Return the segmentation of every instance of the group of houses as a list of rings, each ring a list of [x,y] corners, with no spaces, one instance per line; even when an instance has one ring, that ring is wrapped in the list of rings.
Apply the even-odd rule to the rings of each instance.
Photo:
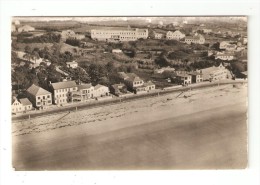
[[[75,102],[83,102],[92,99],[97,99],[106,96],[110,96],[109,92],[109,88],[105,86],[99,84],[93,87],[91,84],[78,84],[74,81],[64,81],[62,82],[50,83],[50,92],[34,84],[31,85],[26,91],[26,98],[20,99],[14,98],[12,105],[12,112],[14,113],[28,111],[33,109],[33,107],[37,109],[45,109],[54,104],[60,106],[62,106],[68,103]]]
[[[154,83],[150,81],[146,82],[134,73],[131,73],[119,72],[119,78],[124,85],[125,85],[128,90],[136,94],[146,93],[151,91],[154,90],[155,90],[155,85]]]
[[[218,67],[214,66],[194,71],[189,72],[185,71],[175,71],[174,68],[168,68],[172,70],[170,70],[164,69],[163,72],[155,70],[157,71],[154,72],[158,73],[162,74],[162,73],[166,72],[171,75],[170,76],[168,79],[169,82],[173,82],[173,83],[186,86],[187,85],[195,83],[199,83],[205,81],[211,81],[209,82],[227,79],[232,77],[229,71],[221,64]]]
[[[199,44],[203,44],[205,43],[205,39],[203,35],[195,33],[193,36],[186,36],[185,34],[178,30],[177,30],[173,32],[172,31],[168,31],[165,35],[166,40],[173,40],[182,41],[187,44],[192,44],[190,43]],[[160,39],[164,38],[164,34],[162,33],[154,32],[154,38],[156,39]]]
[[[52,83],[49,84],[49,91],[38,86],[33,83],[26,91],[26,98],[18,99],[14,98],[12,102],[12,113],[25,112],[31,110],[34,108],[42,110],[45,109],[54,104],[60,106],[66,105],[67,103],[80,102],[85,102],[91,100],[96,100],[112,98],[110,92],[116,96],[123,97],[135,94],[146,93],[155,89],[155,85],[151,81],[145,82],[139,77],[133,73],[128,73],[120,72],[118,73],[121,83],[112,85],[110,88],[106,86],[98,84],[94,86],[91,84],[78,84],[74,81],[67,81]]]

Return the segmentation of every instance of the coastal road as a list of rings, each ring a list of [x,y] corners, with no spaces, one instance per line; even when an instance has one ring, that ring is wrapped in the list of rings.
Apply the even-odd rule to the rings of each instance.
[[[235,84],[242,83],[247,83],[247,81],[224,81],[222,82],[218,82],[204,83],[192,85],[175,89],[167,90],[162,90],[158,92],[152,92],[141,95],[136,96],[132,96],[125,98],[122,99],[117,97],[112,99],[112,100],[107,101],[103,101],[92,103],[76,103],[68,106],[62,107],[58,107],[54,109],[46,110],[42,111],[38,111],[17,116],[13,116],[11,120],[16,121],[26,119],[39,117],[48,115],[53,114],[57,114],[63,112],[73,111],[81,109],[89,109],[102,106],[121,103],[122,102],[134,101],[140,99],[147,98],[155,96],[167,94],[175,92],[182,92],[187,91],[191,89],[200,89],[204,88],[213,87],[219,85]]]

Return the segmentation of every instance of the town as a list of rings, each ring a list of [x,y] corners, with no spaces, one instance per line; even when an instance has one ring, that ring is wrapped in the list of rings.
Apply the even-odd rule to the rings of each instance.
[[[114,25],[110,22],[99,22],[59,21],[38,22],[14,19],[11,26],[12,36],[12,101],[11,99],[13,116],[53,109],[60,109],[67,106],[91,102],[108,101],[118,98],[125,98],[160,92],[170,89],[181,88],[198,84],[217,82],[228,80],[247,79],[247,22],[206,21],[208,20],[193,21],[181,20],[164,22],[160,21],[152,23],[146,20],[138,22],[122,21]]]

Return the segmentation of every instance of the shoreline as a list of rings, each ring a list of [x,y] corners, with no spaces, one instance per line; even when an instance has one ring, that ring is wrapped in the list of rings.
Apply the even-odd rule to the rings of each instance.
[[[75,112],[57,122],[55,120],[60,119],[57,115],[49,117],[49,123],[47,119],[38,118],[32,123],[24,123],[22,122],[14,123],[14,126],[20,126],[13,135],[13,164],[17,170],[28,169],[47,169],[51,170],[64,169],[129,169],[137,167],[139,169],[143,167],[154,168],[157,164],[159,168],[171,169],[174,168],[202,168],[205,159],[210,160],[211,167],[218,166],[215,168],[229,168],[224,164],[228,163],[235,168],[244,168],[246,159],[246,136],[247,93],[245,85],[235,89],[232,85],[228,85],[224,88],[211,88],[206,91],[197,90],[176,99],[172,99],[177,94],[172,94],[152,99],[129,102],[122,104],[96,108],[88,111],[84,110]],[[199,157],[195,160],[188,163],[183,161],[192,160],[184,156],[186,152],[202,152],[204,157]],[[165,160],[160,157],[153,162],[156,152],[160,155],[165,155],[170,152],[168,157],[172,164],[170,167],[167,162],[160,166],[161,162]],[[190,143],[198,140],[206,144],[196,146],[202,149],[197,150]],[[229,155],[233,156],[235,162],[242,165],[234,164],[231,161],[222,159],[221,156],[230,157]],[[207,154],[212,150],[220,154],[217,157],[212,154]],[[20,131],[31,132],[27,134],[16,136]],[[215,160],[224,161],[219,164],[215,164]],[[211,148],[213,143],[219,149]],[[175,154],[180,159],[174,160]],[[230,154],[224,155],[226,149]],[[113,160],[120,158],[121,162]],[[23,130],[22,127],[27,127],[27,130]],[[140,160],[140,163],[131,160]],[[106,160],[111,159],[111,164]],[[145,155],[150,156],[146,160]],[[231,147],[228,151],[226,147]],[[242,161],[238,161],[240,156]],[[194,167],[190,166],[194,162]],[[239,154],[240,149],[243,153]],[[36,132],[38,128],[40,132]],[[51,161],[55,161],[54,165]]]
[[[130,119],[134,122],[139,120],[133,120],[136,118],[140,119],[142,117],[142,113],[149,112],[150,116],[144,118],[147,122],[155,120],[158,120],[159,117],[167,117],[172,114],[170,107],[174,108],[176,105],[178,110],[174,111],[174,116],[177,116],[187,114],[187,115],[192,113],[216,107],[219,104],[212,105],[202,106],[198,109],[192,108],[195,107],[194,103],[207,96],[207,94],[211,94],[212,98],[222,96],[226,93],[224,88],[235,89],[230,85],[224,85],[226,86],[215,87],[204,89],[195,90],[190,92],[185,92],[181,97],[175,98],[179,92],[157,97],[151,98],[146,98],[141,100],[128,102],[123,102],[119,104],[109,105],[102,107],[97,107],[89,109],[84,109],[67,113],[69,112],[63,112],[58,114],[45,116],[28,120],[14,121],[13,124],[12,134],[17,135],[22,135],[26,134],[46,132],[54,130],[63,128],[95,123],[116,119],[120,119],[122,117],[128,119]],[[246,96],[243,101],[247,100]],[[211,99],[212,102],[217,101]],[[222,103],[226,104],[228,102],[222,102]],[[15,131],[16,125],[18,127]],[[184,98],[185,95],[188,98]],[[223,95],[220,93],[224,93]],[[135,115],[134,117],[131,115]]]

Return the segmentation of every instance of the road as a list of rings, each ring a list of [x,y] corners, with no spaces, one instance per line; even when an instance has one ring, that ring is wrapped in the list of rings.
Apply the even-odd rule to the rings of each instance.
[[[62,107],[54,109],[36,112],[35,113],[19,115],[12,118],[13,121],[21,120],[30,118],[34,118],[42,116],[44,116],[52,114],[57,114],[62,112],[79,110],[80,109],[89,109],[97,107],[102,106],[113,104],[116,104],[124,102],[133,101],[144,98],[150,98],[148,97],[158,96],[158,91],[154,92],[151,92],[146,94],[135,96],[131,96],[126,98],[120,99],[122,98],[115,98],[109,101],[103,101],[97,102],[93,104],[83,103],[79,103],[81,104],[76,103],[66,107]],[[159,95],[169,94],[170,93],[187,91],[191,89],[200,89],[204,88],[213,87],[217,85],[235,84],[240,83],[247,83],[247,81],[229,81],[225,82],[217,82],[205,83],[187,86],[188,87],[182,87],[177,89],[165,90],[160,90]]]

